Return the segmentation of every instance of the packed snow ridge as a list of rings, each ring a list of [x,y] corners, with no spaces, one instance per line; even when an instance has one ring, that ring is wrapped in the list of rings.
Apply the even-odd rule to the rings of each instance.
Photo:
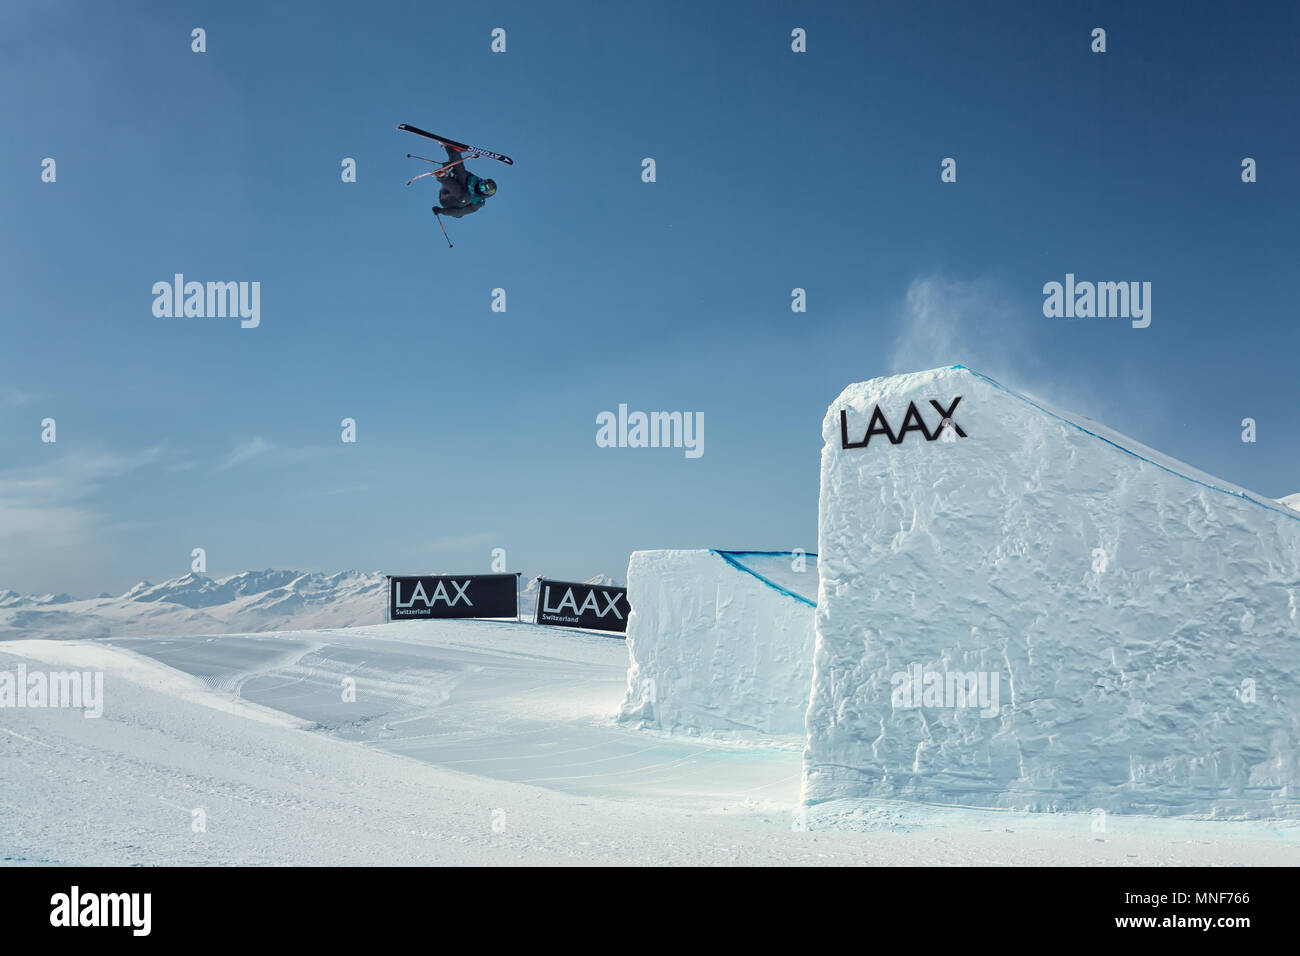
[[[1300,512],[1209,476],[1092,422],[1060,412],[960,366],[851,384],[825,416],[819,518],[819,599],[803,795],[806,802],[888,797],[1004,808],[1300,818]]]
[[[737,552],[710,550],[635,551],[629,559],[628,582],[631,608],[626,636],[629,658],[628,683],[618,719],[640,726],[684,733],[747,731],[802,737],[812,675],[813,622],[818,580],[816,556],[798,552]]]

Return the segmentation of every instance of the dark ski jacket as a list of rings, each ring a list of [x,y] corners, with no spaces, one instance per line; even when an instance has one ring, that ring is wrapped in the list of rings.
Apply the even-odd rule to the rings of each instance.
[[[464,169],[463,164],[454,169],[451,175],[441,181],[441,189],[439,195],[440,206],[435,208],[435,212],[453,218],[461,218],[474,212],[481,208],[485,202],[485,198],[478,195],[477,188],[480,178]],[[454,158],[460,158],[458,153]]]

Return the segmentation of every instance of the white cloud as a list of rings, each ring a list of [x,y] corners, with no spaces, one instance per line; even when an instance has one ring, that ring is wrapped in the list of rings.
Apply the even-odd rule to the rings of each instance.
[[[339,448],[348,448],[344,445],[334,446],[323,445],[291,447],[277,445],[259,436],[254,436],[235,445],[218,466],[219,470],[228,470],[238,467],[263,456],[270,456],[279,464],[289,466],[313,462],[338,453]]]
[[[76,579],[84,574],[101,572],[107,561],[105,537],[120,523],[94,505],[94,500],[104,484],[158,460],[158,449],[149,449],[130,456],[81,451],[63,454],[44,464],[0,471],[0,586],[22,591],[55,590],[76,591]],[[50,581],[67,582],[66,586],[49,587]]]
[[[244,464],[271,450],[274,446],[259,436],[254,436],[253,438],[238,444],[219,466],[219,470],[228,470]]]
[[[0,407],[7,408],[17,408],[31,403],[35,398],[32,394],[11,386],[0,387]]]

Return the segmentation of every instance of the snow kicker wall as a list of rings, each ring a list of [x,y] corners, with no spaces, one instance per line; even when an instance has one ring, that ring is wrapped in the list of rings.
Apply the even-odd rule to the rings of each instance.
[[[628,563],[628,597],[631,607],[626,636],[630,661],[627,692],[619,714],[620,720],[641,721],[666,730],[707,731],[753,730],[767,733],[803,735],[812,670],[814,596],[817,583],[816,556],[785,552],[737,552],[702,550],[634,551]]]
[[[1217,480],[1080,418],[1074,420],[962,366],[852,384],[831,406],[825,419],[819,515],[820,586],[804,777],[804,802],[875,796],[986,806],[1152,813],[1296,817],[1300,806],[1300,514]]]

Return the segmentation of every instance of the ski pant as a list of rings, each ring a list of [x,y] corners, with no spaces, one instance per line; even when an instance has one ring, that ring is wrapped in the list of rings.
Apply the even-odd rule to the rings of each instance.
[[[458,164],[447,171],[447,175],[440,179],[439,206],[445,210],[444,214],[454,218],[460,218],[478,210],[482,204],[475,201],[475,197],[470,193],[468,181],[469,174],[461,160],[463,153],[447,145],[448,162],[458,162]]]
[[[468,173],[462,160],[463,153],[450,147],[444,147],[447,153],[449,163],[454,162],[459,164],[450,169],[445,177],[440,180],[444,186],[453,182],[459,185],[460,189],[467,194],[467,181]]]

